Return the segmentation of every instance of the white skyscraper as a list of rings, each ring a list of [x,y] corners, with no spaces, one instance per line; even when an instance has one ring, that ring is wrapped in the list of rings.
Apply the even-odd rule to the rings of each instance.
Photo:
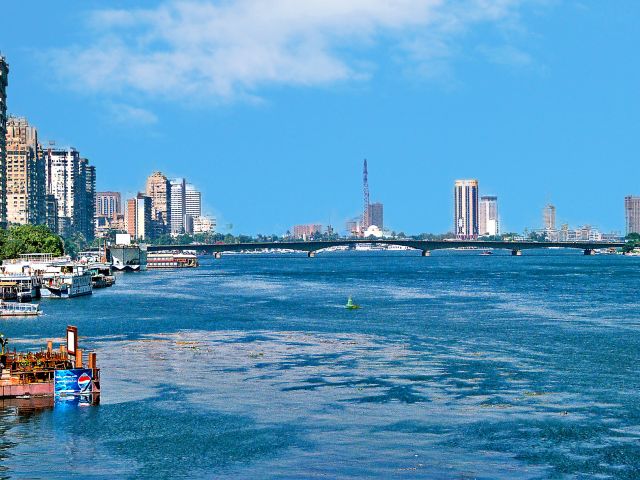
[[[170,181],[171,199],[170,213],[171,223],[171,233],[175,235],[183,233],[193,233],[193,219],[201,216],[202,212],[201,203],[201,193],[192,185],[187,183],[183,177],[182,179],[175,179]]]
[[[479,235],[484,236],[495,236],[499,235],[498,204],[498,200],[496,196],[481,196],[479,204]]]

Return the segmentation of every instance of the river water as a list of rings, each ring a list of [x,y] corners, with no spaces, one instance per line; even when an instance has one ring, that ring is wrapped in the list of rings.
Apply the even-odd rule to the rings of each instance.
[[[413,253],[324,253],[312,259],[296,255],[271,256],[253,255],[203,259],[200,269],[120,274],[116,286],[79,299],[42,301],[42,318],[2,320],[0,329],[17,349],[39,347],[52,337],[61,342],[67,324],[78,325],[81,346],[97,351],[102,377],[101,405],[93,407],[55,408],[25,414],[12,407],[0,409],[0,477],[15,478],[355,478],[636,478],[640,477],[640,258],[584,255],[562,251],[526,252],[519,258],[498,252],[490,258],[469,252],[436,252],[428,259]],[[350,312],[343,307],[349,294],[363,308]]]

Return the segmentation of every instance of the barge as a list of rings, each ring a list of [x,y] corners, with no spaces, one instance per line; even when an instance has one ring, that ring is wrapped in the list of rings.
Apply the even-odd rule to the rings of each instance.
[[[2,348],[0,356],[0,401],[15,398],[48,397],[59,399],[86,397],[91,397],[90,403],[97,403],[100,390],[100,370],[97,366],[96,353],[89,353],[87,366],[83,362],[83,351],[77,347],[77,327],[69,326],[67,330],[67,338],[65,344],[60,345],[59,351],[53,351],[53,342],[49,341],[46,348],[36,352],[19,353],[7,351],[8,340],[0,333],[0,347]]]

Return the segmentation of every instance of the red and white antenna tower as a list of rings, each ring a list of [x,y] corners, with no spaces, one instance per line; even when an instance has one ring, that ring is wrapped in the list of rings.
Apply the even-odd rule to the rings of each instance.
[[[362,231],[364,232],[369,226],[369,212],[370,204],[369,197],[368,174],[367,165],[367,161],[368,160],[364,159],[363,178],[363,185],[364,207],[362,223]]]

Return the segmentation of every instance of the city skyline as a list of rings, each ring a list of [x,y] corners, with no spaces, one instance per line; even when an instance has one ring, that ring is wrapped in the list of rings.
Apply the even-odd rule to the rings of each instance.
[[[493,18],[478,5],[475,20],[463,19],[469,34],[436,32],[457,55],[450,53],[439,63],[429,56],[426,63],[404,54],[402,74],[382,52],[403,42],[373,7],[345,8],[340,17],[347,35],[343,46],[378,68],[367,73],[331,48],[326,58],[346,67],[344,78],[324,77],[325,81],[293,83],[281,80],[282,66],[275,65],[278,78],[272,84],[260,77],[260,66],[253,66],[260,80],[243,88],[241,79],[231,80],[232,98],[221,99],[219,94],[198,90],[190,102],[174,83],[176,100],[167,100],[167,92],[142,83],[125,92],[128,80],[117,74],[111,87],[81,68],[106,34],[121,40],[140,38],[146,27],[141,16],[167,10],[170,20],[183,26],[194,20],[179,17],[170,1],[145,4],[142,11],[109,16],[111,11],[76,1],[74,17],[49,4],[33,20],[36,31],[55,21],[61,31],[56,37],[19,35],[19,22],[10,23],[0,33],[0,46],[11,67],[8,94],[9,113],[25,117],[39,129],[42,140],[57,139],[58,145],[73,145],[89,155],[100,171],[97,190],[119,190],[126,199],[142,189],[137,179],[146,178],[150,170],[161,170],[171,177],[197,178],[207,203],[204,209],[215,214],[222,228],[232,223],[236,233],[283,232],[296,222],[312,220],[341,225],[360,210],[361,194],[353,185],[359,180],[360,159],[367,157],[375,167],[376,196],[384,205],[390,230],[442,232],[450,229],[449,183],[456,178],[479,178],[484,190],[500,197],[503,232],[539,227],[540,209],[552,199],[562,213],[557,223],[596,224],[604,230],[625,231],[623,197],[640,194],[640,168],[634,160],[638,99],[634,92],[640,73],[637,66],[624,61],[623,38],[628,45],[637,35],[630,20],[640,8],[635,2],[624,2],[625,9],[602,5],[544,5],[537,10],[518,4],[498,6]],[[364,48],[348,28],[360,14],[373,29],[364,34],[373,46]],[[182,145],[207,139],[206,155],[185,162]],[[558,22],[569,14],[573,20],[570,29],[593,32],[578,45]],[[521,33],[506,43],[499,33],[512,21],[517,21]],[[4,8],[11,18],[27,17],[27,7],[14,2]],[[333,40],[335,34],[324,31],[326,19],[315,19],[310,26]],[[416,216],[414,207],[424,203],[443,207]],[[616,76],[616,89],[599,89],[610,74]],[[618,26],[614,34],[597,20],[605,16]],[[281,205],[288,206],[276,220],[267,214]],[[182,43],[171,47],[178,58],[185,54]],[[430,24],[416,6],[417,24]],[[125,71],[130,57],[113,59]],[[53,77],[41,74],[44,67],[58,73]],[[619,168],[607,168],[604,160],[616,162]],[[113,144],[125,144],[128,148],[115,152]],[[77,82],[67,82],[70,71],[76,74]],[[209,40],[197,39],[198,49]],[[109,19],[97,28],[96,19]],[[457,16],[443,3],[442,10]],[[304,67],[304,59],[293,59]],[[407,15],[398,20],[404,26]],[[391,31],[391,40],[382,38]]]

